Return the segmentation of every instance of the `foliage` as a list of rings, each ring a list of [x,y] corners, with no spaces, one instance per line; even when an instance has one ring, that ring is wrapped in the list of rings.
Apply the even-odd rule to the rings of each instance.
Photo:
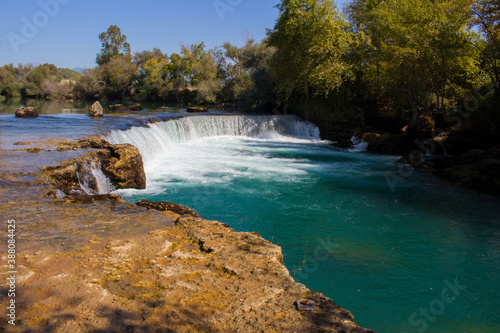
[[[338,10],[333,0],[283,0],[278,4],[279,18],[266,39],[260,42],[247,38],[242,46],[226,43],[212,50],[206,49],[205,44],[181,45],[177,53],[164,53],[157,48],[132,54],[126,37],[115,24],[99,35],[102,48],[96,59],[97,67],[85,71],[82,75],[67,69],[58,69],[53,65],[6,65],[0,69],[0,98],[12,98],[15,94],[46,99],[129,99],[187,104],[225,104],[250,110],[293,112],[335,131],[349,131],[362,126],[380,124],[380,119],[390,119],[391,129],[414,123],[422,113],[433,114],[437,119],[458,116],[464,103],[478,91],[484,91],[478,103],[463,124],[472,129],[498,136],[500,127],[500,3],[495,0],[352,0],[345,8],[345,18]]]
[[[5,66],[4,67],[0,67],[0,96],[8,97],[12,97],[16,90],[16,79],[15,75],[11,70],[10,72],[8,68],[9,67]]]
[[[280,16],[273,30],[268,32],[269,37],[268,44],[277,49],[271,60],[271,70],[277,81],[278,91],[286,101],[293,93],[303,93],[308,97],[311,90],[314,95],[321,94],[327,96],[332,91],[340,87],[343,82],[352,76],[351,66],[347,62],[345,56],[353,40],[346,22],[337,10],[334,2],[329,0],[283,0],[281,4],[277,6],[280,12]]]
[[[130,58],[131,54],[130,48],[130,44],[126,42],[127,36],[121,34],[121,31],[119,27],[115,25],[111,25],[106,32],[102,32],[99,36],[102,46],[101,52],[97,56],[96,61],[98,65],[102,65],[106,64],[112,60],[113,58],[126,57]]]
[[[415,122],[420,114],[426,111],[445,112],[451,108],[470,91],[474,84],[474,77],[477,73],[477,64],[473,56],[476,52],[472,45],[476,36],[469,28],[471,21],[470,10],[473,0],[445,0],[441,1],[421,0],[397,0],[376,1],[356,0],[349,6],[348,13],[354,27],[364,38],[363,46],[357,50],[363,78],[368,84],[373,95],[384,108],[390,112],[403,111],[402,117],[407,117],[411,122]]]

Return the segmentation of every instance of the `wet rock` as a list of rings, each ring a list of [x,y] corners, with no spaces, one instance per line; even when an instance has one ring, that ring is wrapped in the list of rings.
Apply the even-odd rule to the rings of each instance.
[[[143,109],[143,108],[140,104],[136,104],[132,106],[125,106],[121,104],[114,104],[116,105],[111,105],[108,107],[110,111],[142,111]]]
[[[130,111],[142,111],[143,109],[143,107],[139,104],[135,104],[135,105],[128,107]]]
[[[188,107],[187,110],[187,112],[208,112],[208,108],[204,107]]]
[[[116,189],[128,189],[126,188],[142,189],[146,189],[146,176],[142,157],[138,149],[134,146],[130,144],[121,144],[119,145],[110,145],[107,150],[103,151],[99,154],[103,172],[110,180],[113,185],[115,185]]]
[[[72,149],[97,149],[83,155],[79,159],[62,162],[59,166],[42,168],[42,171],[46,172],[52,182],[59,188],[68,194],[72,190],[79,190],[82,181],[92,190],[96,193],[97,185],[96,181],[93,175],[87,171],[89,162],[95,165],[101,165],[101,169],[104,174],[117,189],[125,189],[129,188],[140,189],[146,189],[146,176],[142,157],[138,149],[134,146],[129,144],[115,145],[111,145],[103,139],[98,137],[81,138],[76,142],[65,142],[59,149],[64,149],[64,145]],[[83,180],[78,177],[88,177]]]
[[[90,115],[92,117],[103,117],[103,109],[99,101],[97,101],[91,106]]]
[[[199,215],[193,210],[188,207],[179,204],[168,202],[154,202],[146,200],[140,200],[136,205],[150,209],[161,211],[170,211],[182,216],[185,215],[189,215],[195,217],[199,217]]]
[[[80,189],[79,181],[77,173],[77,166],[75,162],[70,161],[66,161],[57,166],[45,167],[40,170],[46,173],[50,181],[56,185],[60,189],[66,193],[70,193],[72,190],[76,190]]]
[[[21,118],[33,118],[38,117],[38,114],[34,107],[27,107],[25,108],[18,108],[15,112],[15,116]]]

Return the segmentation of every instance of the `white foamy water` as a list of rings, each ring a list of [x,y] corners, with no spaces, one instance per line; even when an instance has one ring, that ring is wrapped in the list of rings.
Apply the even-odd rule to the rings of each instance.
[[[226,183],[236,178],[282,179],[286,181],[291,180],[296,176],[306,174],[306,169],[314,167],[306,161],[286,158],[286,149],[283,143],[294,144],[315,143],[319,142],[319,131],[316,126],[293,116],[201,116],[183,118],[150,124],[146,127],[137,127],[124,131],[113,131],[105,138],[113,144],[130,143],[139,149],[144,159],[147,178],[147,193],[159,193],[170,184],[182,183],[186,184],[203,184]]]
[[[172,151],[178,144],[210,137],[225,136],[264,138],[278,138],[286,135],[301,138],[319,140],[319,130],[314,124],[303,121],[294,116],[193,116],[150,124],[146,127],[135,127],[125,131],[115,130],[108,134],[106,138],[110,143],[131,143],[139,149],[146,163]]]
[[[102,194],[106,194],[110,193],[116,189],[111,182],[103,172],[100,160],[97,165],[93,161],[83,166],[83,170],[81,172],[77,172],[78,177],[80,186],[86,194],[91,195]]]

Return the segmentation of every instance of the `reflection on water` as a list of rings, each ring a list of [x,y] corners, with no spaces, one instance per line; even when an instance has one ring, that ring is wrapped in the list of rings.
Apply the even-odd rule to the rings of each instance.
[[[14,114],[16,109],[22,107],[34,107],[39,114],[59,114],[63,113],[78,114],[88,114],[93,102],[89,101],[49,101],[33,99],[11,99],[0,104],[0,114]],[[142,115],[161,112],[176,113],[184,112],[185,107],[171,104],[153,103],[141,103],[145,110],[138,112],[115,112],[111,113],[108,109],[108,106],[112,104],[118,104],[131,105],[136,103],[130,102],[101,102],[105,114],[122,115],[138,114]]]
[[[87,101],[72,102],[68,101],[41,101],[40,100],[11,100],[0,104],[0,149],[14,149],[21,148],[13,144],[17,142],[24,142],[43,141],[49,139],[73,139],[95,135],[102,135],[114,129],[125,129],[135,126],[143,126],[153,121],[188,115],[185,107],[169,105],[158,103],[143,103],[144,110],[140,111],[112,112],[108,111],[108,105],[116,103],[102,103],[105,117],[101,118],[90,118],[88,114],[92,103]],[[28,118],[19,119],[14,116],[16,108],[34,106],[40,116],[32,119]],[[227,112],[214,109],[207,114],[227,114]],[[118,102],[125,105],[133,103]]]

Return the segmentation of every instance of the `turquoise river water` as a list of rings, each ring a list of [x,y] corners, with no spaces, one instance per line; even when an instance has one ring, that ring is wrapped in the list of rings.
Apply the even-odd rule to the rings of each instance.
[[[148,181],[146,190],[122,190],[117,192],[130,202],[144,199],[175,202],[191,207],[205,218],[225,222],[238,231],[257,231],[265,238],[282,247],[286,265],[295,279],[311,289],[322,293],[353,313],[359,325],[383,332],[500,332],[500,199],[449,185],[426,174],[414,173],[402,174],[396,163],[398,157],[369,154],[358,150],[342,150],[320,140],[317,127],[291,116],[195,116],[133,127],[131,119],[123,126],[102,126],[107,139],[115,143],[131,143],[137,146],[143,155]],[[391,180],[395,175],[401,180],[391,186]],[[77,114],[76,123],[88,121]]]

